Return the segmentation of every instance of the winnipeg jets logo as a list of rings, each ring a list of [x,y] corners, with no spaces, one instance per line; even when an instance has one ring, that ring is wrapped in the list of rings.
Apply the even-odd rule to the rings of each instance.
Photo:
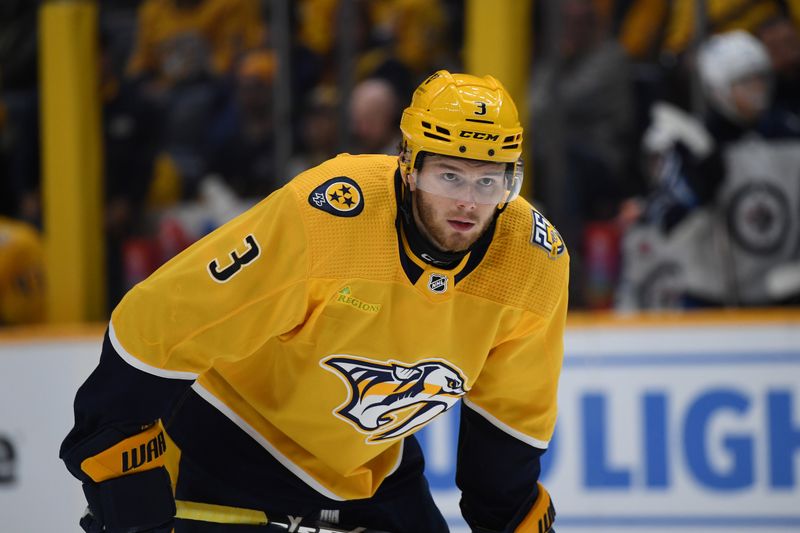
[[[334,373],[344,381],[348,389],[348,400],[337,408],[333,413],[354,425],[357,430],[368,435],[366,443],[377,443],[406,435],[428,422],[454,405],[466,392],[464,374],[451,364],[438,360],[424,360],[411,366],[390,362],[373,361],[349,356],[333,355],[320,362],[322,367]]]
[[[790,205],[785,193],[770,183],[754,179],[753,182],[738,189],[732,196],[727,209],[728,224],[734,241],[745,250],[754,254],[776,253],[786,243],[792,217]]]

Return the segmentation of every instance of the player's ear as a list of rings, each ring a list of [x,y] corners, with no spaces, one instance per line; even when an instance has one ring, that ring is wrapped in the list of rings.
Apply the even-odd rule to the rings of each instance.
[[[406,180],[409,187],[409,188],[412,192],[416,190],[417,172],[419,172],[415,169],[414,169],[407,173]]]
[[[408,185],[410,190],[412,191],[416,190],[416,173],[417,169],[414,169],[411,164],[411,156],[410,151],[406,143],[403,143],[400,148],[400,152],[398,156],[399,167],[402,180]]]

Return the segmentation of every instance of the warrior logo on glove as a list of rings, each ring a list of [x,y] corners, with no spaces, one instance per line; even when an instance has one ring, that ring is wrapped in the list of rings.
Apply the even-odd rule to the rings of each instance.
[[[467,392],[463,373],[451,364],[440,360],[424,360],[412,366],[407,366],[393,362],[382,362],[337,355],[321,361],[322,367],[337,374],[348,386],[348,400],[333,413],[351,423],[360,431],[368,434],[367,443],[377,443],[404,436],[450,408]]]

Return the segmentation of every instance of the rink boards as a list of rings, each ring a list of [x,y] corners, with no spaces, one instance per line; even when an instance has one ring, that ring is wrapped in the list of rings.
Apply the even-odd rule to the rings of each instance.
[[[800,312],[761,312],[618,319],[591,314],[570,319],[559,399],[560,414],[556,434],[545,457],[542,479],[552,494],[558,511],[558,533],[629,531],[800,531]],[[0,335],[0,512],[4,531],[69,531],[84,505],[80,489],[57,458],[58,444],[72,423],[71,403],[75,390],[96,364],[102,330],[72,335],[47,330]],[[418,434],[426,452],[428,477],[436,498],[455,531],[466,531],[458,516],[458,493],[453,483],[456,465],[457,411],[442,416]]]

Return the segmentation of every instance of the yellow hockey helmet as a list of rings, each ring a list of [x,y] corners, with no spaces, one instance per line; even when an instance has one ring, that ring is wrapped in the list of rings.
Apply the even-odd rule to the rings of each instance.
[[[414,92],[411,103],[403,112],[400,125],[403,136],[403,152],[400,158],[401,173],[406,181],[415,168],[419,154],[425,152],[448,156],[508,164],[505,187],[507,193],[502,203],[510,202],[518,195],[522,181],[522,128],[519,122],[517,109],[510,95],[498,80],[489,75],[481,77],[465,74],[452,74],[445,70],[439,70],[426,79]]]

